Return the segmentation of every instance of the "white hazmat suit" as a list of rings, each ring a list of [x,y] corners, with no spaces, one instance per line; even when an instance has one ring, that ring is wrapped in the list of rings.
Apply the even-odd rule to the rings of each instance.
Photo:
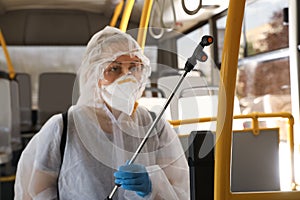
[[[116,115],[106,106],[101,95],[103,89],[98,85],[98,81],[103,79],[103,73],[108,64],[115,60],[118,56],[129,55],[138,57],[145,67],[140,81],[139,96],[141,95],[150,72],[149,60],[145,57],[136,41],[129,35],[111,27],[107,27],[94,35],[88,44],[83,62],[78,72],[80,91],[80,96],[78,102],[68,110],[68,122],[67,137],[63,161],[61,166],[60,144],[63,127],[62,115],[55,115],[49,119],[39,132],[32,139],[22,154],[18,165],[15,186],[15,200],[27,199],[44,200],[57,199],[57,188],[59,188],[59,195],[61,200],[104,200],[110,193],[114,185],[114,173],[120,165],[124,165],[133,155],[154,120],[148,111],[143,107],[138,106],[131,115],[120,112]],[[167,122],[161,119],[137,158],[134,162],[145,166],[152,184],[152,192],[144,197],[138,196],[135,192],[119,188],[112,199],[150,199],[185,200],[189,199],[189,174],[187,162],[184,153],[177,135]]]

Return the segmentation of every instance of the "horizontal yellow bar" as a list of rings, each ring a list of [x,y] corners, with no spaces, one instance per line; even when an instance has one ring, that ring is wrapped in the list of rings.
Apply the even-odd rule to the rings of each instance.
[[[251,119],[258,118],[274,118],[276,117],[287,118],[292,122],[289,122],[293,125],[294,124],[294,120],[292,114],[290,113],[285,112],[281,112],[279,113],[253,113],[242,115],[236,115],[232,117],[235,119],[240,119],[253,118]],[[195,118],[180,120],[170,120],[169,122],[171,125],[176,126],[188,124],[204,122],[214,121],[218,118],[214,117],[207,117],[203,118]]]
[[[0,182],[7,182],[14,181],[16,177],[17,176],[14,175],[10,176],[6,176],[0,177]]]
[[[216,119],[216,117],[205,117],[203,118],[195,118],[191,119],[177,120],[170,120],[169,123],[174,126],[176,126],[190,124],[204,122],[215,121]]]

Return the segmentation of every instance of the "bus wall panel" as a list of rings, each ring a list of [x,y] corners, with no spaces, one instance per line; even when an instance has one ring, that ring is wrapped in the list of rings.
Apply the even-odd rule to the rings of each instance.
[[[46,41],[50,44],[67,44],[73,45],[87,43],[90,34],[88,33],[90,32],[88,24],[88,18],[83,14],[74,14],[52,13],[45,13],[41,12],[39,13],[34,13],[29,15],[27,19],[25,34],[25,44],[40,44]]]
[[[13,11],[0,15],[0,26],[5,38],[7,45],[86,45],[87,43],[94,33],[101,29],[109,23],[110,17],[100,14],[81,11],[63,10],[21,10],[19,11]]]
[[[27,14],[23,12],[12,12],[9,14],[0,15],[0,27],[3,34],[5,38],[7,44],[15,45],[24,44],[24,38],[25,22]]]

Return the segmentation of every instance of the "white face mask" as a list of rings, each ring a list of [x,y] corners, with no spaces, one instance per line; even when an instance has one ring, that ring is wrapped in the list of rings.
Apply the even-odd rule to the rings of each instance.
[[[133,111],[136,100],[140,97],[141,92],[140,91],[140,86],[141,86],[137,79],[134,76],[130,75],[125,75],[115,80],[112,84],[108,85],[103,85],[101,94],[104,101],[110,106],[115,109],[127,114],[127,115],[131,115]]]

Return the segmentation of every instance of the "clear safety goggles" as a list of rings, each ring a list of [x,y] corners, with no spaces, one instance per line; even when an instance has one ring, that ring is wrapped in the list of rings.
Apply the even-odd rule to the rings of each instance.
[[[145,68],[143,63],[142,62],[132,61],[124,61],[120,62],[116,61],[112,61],[104,70],[103,73],[103,77],[106,81],[111,82],[112,82],[121,76],[126,74],[130,74],[136,77],[138,79],[136,80],[141,80]]]

